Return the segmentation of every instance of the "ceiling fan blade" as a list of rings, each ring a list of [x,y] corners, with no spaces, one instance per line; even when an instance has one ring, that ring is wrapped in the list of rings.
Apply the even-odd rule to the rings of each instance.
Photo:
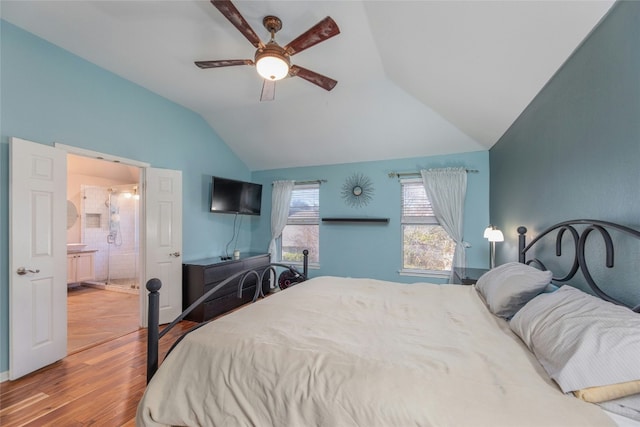
[[[275,88],[276,82],[272,80],[264,79],[261,94],[260,100],[261,102],[268,101],[273,101],[275,98]]]
[[[241,14],[230,0],[211,0],[211,3],[255,46],[257,48],[264,46],[260,39]]]
[[[201,61],[195,61],[195,65],[202,69],[217,68],[222,67],[242,65],[253,65],[253,61],[248,59],[241,60],[223,60]]]
[[[283,48],[291,55],[294,55],[334,36],[340,33],[338,26],[334,20],[328,16],[322,20],[305,32],[292,41]]]
[[[297,76],[302,78],[330,92],[336,85],[337,81],[325,76],[315,72],[296,65],[292,65],[290,69],[290,76]]]

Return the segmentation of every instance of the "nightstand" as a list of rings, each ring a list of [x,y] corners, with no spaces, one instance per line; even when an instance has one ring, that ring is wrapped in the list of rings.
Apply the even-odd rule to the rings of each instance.
[[[454,267],[454,276],[453,283],[458,284],[467,285],[471,285],[475,284],[480,277],[489,270],[487,269],[474,268],[470,268]]]

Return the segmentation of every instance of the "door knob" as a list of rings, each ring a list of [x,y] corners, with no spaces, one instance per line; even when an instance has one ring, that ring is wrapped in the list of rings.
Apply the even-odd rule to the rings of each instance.
[[[176,252],[169,254],[170,256],[175,257],[180,257],[181,253],[180,255],[180,252]]]
[[[21,267],[17,269],[17,274],[20,275],[25,275],[28,273],[38,273],[41,271],[38,269],[28,269],[24,267]]]

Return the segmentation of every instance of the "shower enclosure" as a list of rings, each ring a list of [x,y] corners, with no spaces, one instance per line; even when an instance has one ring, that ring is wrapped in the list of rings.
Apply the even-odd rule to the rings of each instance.
[[[139,197],[136,183],[126,185],[113,185],[108,187],[82,186],[83,200],[82,205],[84,242],[90,247],[98,250],[95,256],[95,265],[96,281],[90,284],[106,289],[130,293],[137,293],[139,289]]]

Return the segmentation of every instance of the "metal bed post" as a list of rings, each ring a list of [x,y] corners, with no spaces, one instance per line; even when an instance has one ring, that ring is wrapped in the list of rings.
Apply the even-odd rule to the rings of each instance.
[[[308,257],[309,251],[306,249],[304,249],[303,252],[303,273],[305,280],[308,279]]]
[[[525,260],[526,256],[524,251],[526,244],[526,238],[527,228],[523,226],[521,226],[517,228],[518,235],[519,233],[518,240],[518,252],[519,262],[521,263],[525,263]]]
[[[147,384],[158,369],[159,333],[159,291],[162,285],[160,280],[156,278],[152,278],[146,283],[146,287],[149,292],[148,299],[148,326],[147,353]]]

